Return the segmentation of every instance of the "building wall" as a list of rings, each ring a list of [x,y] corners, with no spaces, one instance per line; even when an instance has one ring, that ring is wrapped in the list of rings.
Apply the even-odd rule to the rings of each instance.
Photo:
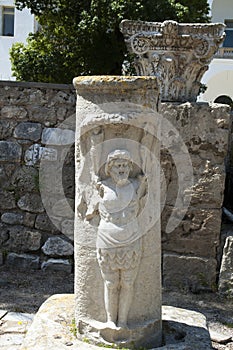
[[[35,31],[35,23],[34,16],[31,15],[30,10],[26,9],[19,11],[15,9],[14,30],[14,37],[0,35],[0,80],[15,80],[12,76],[10,59],[9,56],[9,51],[12,46],[15,42],[21,42],[26,43],[26,39],[29,33]],[[14,5],[14,1],[10,0],[2,0],[0,3],[0,10],[1,10],[3,6],[9,7]],[[0,11],[0,26],[2,27],[2,11]]]

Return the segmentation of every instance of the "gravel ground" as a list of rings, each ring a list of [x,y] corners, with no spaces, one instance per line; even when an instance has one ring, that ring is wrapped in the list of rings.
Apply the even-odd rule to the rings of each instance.
[[[41,304],[50,296],[54,294],[73,293],[74,278],[74,274],[53,273],[49,273],[38,270],[28,273],[7,269],[4,266],[0,268],[0,308],[9,311],[29,313],[36,313]],[[223,344],[213,342],[213,349],[218,350],[233,350],[233,303],[233,299],[227,299],[222,297],[216,293],[206,293],[194,294],[183,291],[173,291],[163,290],[163,304],[194,310],[205,314],[210,329],[215,331],[221,335],[232,336],[232,339]]]

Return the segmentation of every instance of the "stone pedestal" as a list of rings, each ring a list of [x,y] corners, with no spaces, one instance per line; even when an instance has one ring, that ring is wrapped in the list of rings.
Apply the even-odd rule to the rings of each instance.
[[[77,93],[76,180],[75,249],[75,316],[79,334],[94,343],[115,344],[132,348],[139,347],[160,346],[162,338],[161,313],[161,297],[160,194],[160,168],[159,164],[160,150],[160,116],[157,112],[159,101],[159,86],[156,78],[150,77],[81,77],[73,79]]]

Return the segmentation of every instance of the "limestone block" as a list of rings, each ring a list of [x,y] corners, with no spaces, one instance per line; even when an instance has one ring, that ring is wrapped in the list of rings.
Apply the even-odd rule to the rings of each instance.
[[[16,206],[14,193],[11,191],[5,191],[1,189],[0,190],[0,209],[14,209]]]
[[[48,259],[48,260],[42,263],[41,265],[41,269],[47,272],[60,272],[71,273],[72,271],[72,265],[69,260],[65,259]]]
[[[40,214],[38,215],[37,215],[35,223],[35,228],[40,230],[49,231],[50,233],[54,233],[58,232],[58,230],[52,223],[49,218],[47,214]]]
[[[39,269],[39,265],[40,265],[39,261],[39,257],[37,256],[26,254],[22,254],[10,253],[7,255],[6,264],[11,268],[23,269],[28,270],[32,269],[34,270]]]
[[[22,149],[21,147],[18,143],[10,141],[0,141],[0,163],[1,161],[14,162],[20,162],[22,153]]]
[[[21,107],[18,107],[13,105],[11,106],[6,106],[1,109],[1,115],[3,118],[16,119],[16,120],[23,119],[27,117],[27,110],[25,108]]]
[[[21,210],[30,212],[35,213],[41,213],[45,210],[44,209],[40,196],[38,194],[32,193],[30,194],[28,193],[21,197],[17,203],[18,206]]]
[[[40,138],[42,130],[42,126],[40,123],[26,122],[20,122],[16,127],[14,131],[14,137],[18,139],[24,139],[34,141],[38,141]]]
[[[226,295],[227,296],[233,296],[233,236],[230,236],[226,238],[226,239],[223,251],[222,261],[220,270],[219,281],[219,292]]]
[[[14,173],[11,181],[13,186],[14,185],[18,189],[22,189],[28,192],[39,189],[39,173],[37,169],[31,166],[27,166],[23,165],[23,166],[18,167]]]
[[[42,247],[42,250],[44,254],[52,257],[71,256],[73,255],[74,251],[73,245],[62,238],[58,236],[54,236],[56,237],[52,237],[48,238],[48,239]]]
[[[217,263],[216,259],[212,258],[204,258],[192,256],[188,256],[175,254],[171,253],[163,253],[163,283],[164,287],[173,288],[184,289],[188,289],[194,292],[205,290],[215,290],[216,286],[216,269]]]
[[[190,207],[184,213],[178,209],[174,209],[173,207],[165,206],[162,216],[162,225],[163,249],[167,251],[172,251],[177,253],[188,254],[205,257],[216,257],[216,250],[220,243],[219,241],[221,225],[221,209],[203,209],[195,207]],[[170,218],[173,209],[175,217],[179,218],[180,214],[185,216],[181,219],[179,225],[171,233],[166,233],[166,228],[169,216]]]
[[[24,219],[23,214],[19,213],[8,212],[4,213],[3,213],[1,217],[1,221],[4,223],[14,225],[22,225]]]
[[[43,144],[52,145],[66,145],[73,144],[75,140],[75,132],[72,130],[67,129],[51,128],[46,128],[43,130],[42,137],[42,142]]]

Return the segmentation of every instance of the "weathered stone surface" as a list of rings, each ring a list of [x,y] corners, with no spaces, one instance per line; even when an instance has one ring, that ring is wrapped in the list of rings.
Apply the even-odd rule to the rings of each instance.
[[[61,225],[61,229],[62,233],[66,235],[70,240],[74,241],[74,220],[70,220],[66,219],[67,220],[62,220]]]
[[[31,146],[26,150],[24,158],[26,165],[30,165],[33,166],[41,159],[48,161],[56,161],[57,159],[57,150],[52,148],[45,147],[41,147],[41,145],[39,144],[35,144]]]
[[[23,224],[26,226],[33,228],[35,223],[36,215],[37,214],[28,213],[30,212],[25,212],[24,215],[24,219]]]
[[[41,265],[41,269],[45,271],[58,272],[72,273],[72,265],[69,260],[65,259],[48,259],[48,260],[42,263]]]
[[[221,264],[219,279],[219,292],[228,296],[233,296],[233,236],[230,236],[226,238],[226,239],[223,251],[222,263]]]
[[[4,118],[14,119],[18,120],[19,119],[23,119],[27,116],[27,112],[25,108],[21,107],[13,106],[14,105],[10,106],[6,106],[1,109],[1,116]]]
[[[74,210],[73,212],[74,204],[74,200],[69,198],[64,199],[59,200],[53,205],[52,210],[52,211],[55,216],[60,216],[65,218],[72,219],[74,218]]]
[[[6,225],[2,227],[3,241],[2,246],[15,251],[22,252],[32,251],[36,251],[40,248],[41,242],[41,234],[39,231],[33,230],[28,229],[21,225],[7,226]]]
[[[28,211],[34,213],[41,213],[45,210],[44,209],[40,196],[37,194],[32,193],[32,194],[27,193],[22,197],[19,200],[17,204],[20,209],[24,211]]]
[[[39,189],[39,173],[37,169],[31,166],[28,166],[24,165],[19,167],[18,167],[14,174],[13,174],[11,182],[18,189],[22,189],[28,192]]]
[[[227,334],[229,335],[223,334],[222,333],[212,330],[214,329],[209,328],[210,336],[211,340],[217,343],[221,344],[225,344],[231,341],[232,339],[232,334]]]
[[[65,294],[63,295],[55,295],[46,300],[37,313],[22,345],[21,350],[37,350],[46,349],[48,345],[50,350],[64,350],[68,348],[74,350],[104,350],[107,346],[96,346],[82,341],[74,336],[73,331],[74,325],[71,323],[74,318],[74,310],[75,302],[73,294]],[[196,349],[201,350],[212,350],[209,333],[207,329],[205,316],[200,313],[184,309],[167,306],[163,306],[162,311],[162,315],[164,332],[164,336],[167,341],[165,346],[151,349],[152,350],[192,350]]]
[[[10,141],[0,141],[0,161],[14,162],[18,162],[21,160],[22,150],[21,146],[18,143]]]
[[[6,263],[9,267],[20,269],[26,269],[24,270],[33,269],[39,269],[39,265],[40,265],[39,261],[39,257],[34,255],[24,254],[9,253],[7,256]]]
[[[24,139],[34,141],[38,141],[40,138],[42,130],[42,127],[40,123],[27,122],[23,122],[18,124],[14,131],[14,137],[18,139]]]
[[[1,189],[0,190],[0,209],[14,209],[16,207],[16,203],[14,193],[11,191],[5,191]]]
[[[51,123],[56,123],[56,112],[54,107],[41,106],[41,103],[39,103],[38,106],[32,106],[29,110],[29,116],[30,120],[43,123],[43,122],[48,121]]]
[[[75,241],[75,257],[76,321],[80,330],[92,343],[105,342],[124,347],[148,347],[153,344],[160,347],[162,340],[161,322],[160,243],[160,223],[159,219],[160,201],[160,172],[153,159],[159,160],[160,149],[159,136],[161,116],[157,114],[159,98],[159,88],[158,81],[149,77],[106,77],[80,77],[73,80],[77,91],[77,109],[76,120],[78,128],[76,147],[80,152],[76,152],[76,190]],[[94,306],[87,300],[99,300]]]
[[[16,124],[16,122],[5,120],[0,120],[0,139],[3,140],[8,138],[12,136],[14,128]]]
[[[212,258],[204,258],[193,256],[187,256],[175,254],[163,253],[163,283],[165,287],[172,288],[178,288],[186,289],[190,290],[194,292],[205,290],[216,290],[216,269],[217,263],[216,259]]]
[[[165,101],[195,101],[201,84],[200,81],[204,73],[208,68],[209,63],[221,43],[224,39],[224,25],[219,23],[203,24],[186,24],[168,20],[161,23],[123,20],[120,25],[120,29],[124,35],[127,47],[130,53],[134,55],[134,64],[138,75],[146,76],[149,75],[156,76],[161,80],[162,99]]]
[[[46,128],[43,130],[42,137],[42,142],[43,144],[52,145],[66,145],[74,143],[75,139],[75,132],[72,130],[56,128]]]
[[[190,254],[194,256],[209,257],[216,258],[216,250],[219,245],[219,240],[221,225],[221,209],[203,209],[196,207],[189,207],[186,211],[182,212],[182,210],[172,208],[174,207],[165,206],[162,215],[163,246],[163,250],[183,254]],[[174,215],[179,218],[179,216],[184,215],[183,219],[181,219],[179,225],[171,233],[166,233],[166,226],[173,209],[174,209]]]
[[[37,215],[35,223],[35,228],[46,231],[50,231],[48,232],[53,233],[58,232],[58,230],[52,223],[47,214],[41,214]]]
[[[7,212],[2,214],[1,219],[3,223],[14,225],[22,225],[23,223],[23,218],[24,220],[23,214],[19,213]]]
[[[73,255],[74,250],[73,245],[62,238],[57,236],[55,237],[50,237],[45,243],[42,248],[42,250],[44,254],[52,257],[69,256]]]

